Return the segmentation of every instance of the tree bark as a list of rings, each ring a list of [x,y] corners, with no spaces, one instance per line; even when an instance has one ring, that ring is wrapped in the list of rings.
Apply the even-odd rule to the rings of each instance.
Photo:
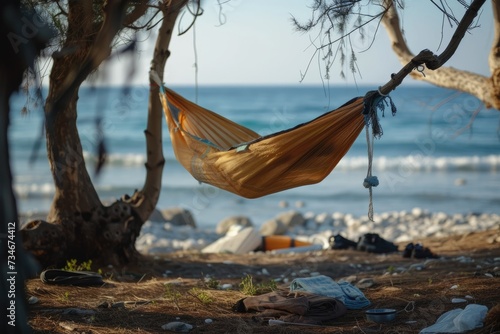
[[[124,200],[133,204],[138,215],[142,221],[146,221],[156,207],[160,195],[162,184],[162,177],[165,160],[163,155],[162,134],[162,129],[164,122],[163,110],[159,97],[159,88],[154,81],[150,79],[150,89],[148,103],[148,110],[147,129],[145,130],[146,142],[147,161],[145,165],[147,172],[145,182],[141,191],[135,192],[131,199],[127,198]],[[166,62],[170,54],[169,50],[169,46],[177,16],[187,2],[186,0],[171,1],[169,4],[162,4],[161,9],[163,13],[163,19],[158,34],[151,63],[150,71],[156,72],[162,81]]]
[[[493,44],[489,56],[489,64],[491,75],[491,81],[492,91],[491,95],[496,98],[497,104],[493,105],[496,109],[500,109],[500,44],[500,0],[492,0],[492,6],[494,21],[493,27],[494,31]]]
[[[104,18],[100,24],[96,22],[96,17],[92,1],[68,1],[68,31],[61,51],[55,54],[50,79],[50,85],[45,107],[47,151],[55,186],[55,195],[46,221],[32,221],[22,229],[25,247],[32,252],[43,265],[60,264],[69,259],[86,260],[106,257],[111,263],[121,263],[131,258],[135,251],[135,240],[139,233],[142,223],[129,205],[120,201],[108,207],[103,206],[92,183],[84,161],[80,139],[76,123],[77,113],[78,89],[89,74],[93,72],[110,53],[112,42],[117,33],[123,26],[128,0],[107,2],[102,13]],[[145,11],[145,0],[137,4]],[[138,17],[137,9],[128,14]]]
[[[494,79],[500,75],[498,56],[490,54],[490,65],[493,76],[490,78],[474,73],[449,67],[441,67],[435,70],[430,70],[426,68],[424,69],[425,76],[415,70],[410,74],[414,79],[428,82],[437,86],[443,87],[465,92],[475,96],[483,102],[487,108],[491,108],[500,109],[500,79],[496,80]],[[383,17],[382,22],[387,32],[392,44],[392,48],[399,60],[401,64],[405,65],[411,61],[415,56],[410,50],[403,36],[396,7],[393,0],[384,0],[383,6],[388,9],[387,13]],[[486,0],[476,1],[471,4],[471,8],[479,9]],[[498,0],[493,0],[494,11],[498,14],[500,5],[498,4]],[[498,31],[498,19],[495,27]],[[495,45],[492,50],[498,50]],[[495,43],[498,43],[498,37]]]
[[[93,23],[92,1],[68,1],[68,33],[61,52],[55,53],[53,57],[53,64],[49,84],[49,90],[45,106],[45,123],[47,152],[55,187],[55,195],[47,219],[51,222],[58,222],[68,219],[73,219],[75,213],[90,213],[101,206],[97,193],[93,186],[84,161],[80,139],[76,123],[77,117],[77,111],[78,89],[70,90],[68,82],[75,80],[74,73],[89,55],[92,43],[98,31],[98,26]],[[81,83],[74,82],[79,87]]]
[[[76,124],[78,89],[87,76],[110,54],[112,40],[125,21],[129,25],[132,17],[139,17],[137,9],[124,16],[126,1],[118,2],[109,2],[104,9],[104,19],[101,25],[92,24],[91,12],[86,1],[70,1],[68,20],[68,35],[63,49],[55,59],[50,78],[50,87],[46,105],[46,120],[47,148],[56,190],[53,203],[47,221],[32,221],[23,228],[24,246],[33,252],[43,265],[61,264],[68,259],[76,259],[80,261],[104,259],[108,263],[121,264],[127,262],[136,255],[135,242],[142,226],[156,206],[160,194],[164,161],[162,145],[162,135],[163,115],[158,93],[158,87],[151,84],[148,109],[148,122],[146,131],[147,157],[147,176],[142,190],[137,192],[131,197],[126,196],[106,208],[101,203],[86,168]],[[166,61],[169,55],[168,48],[176,18],[182,7],[186,4],[186,0],[164,1],[160,6],[164,15],[153,57],[151,70],[155,71],[162,77]]]

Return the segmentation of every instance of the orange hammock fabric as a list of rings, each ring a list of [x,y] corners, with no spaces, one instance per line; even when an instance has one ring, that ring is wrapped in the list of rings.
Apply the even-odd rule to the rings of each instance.
[[[162,87],[160,95],[174,151],[177,159],[191,174],[197,180],[231,192],[246,198],[256,198],[288,189],[320,182],[329,174],[350,148],[365,125],[364,104],[365,97],[355,98],[338,109],[328,112],[309,122],[301,124],[291,129],[266,136],[262,136],[215,113],[199,106],[185,99],[170,89]]]

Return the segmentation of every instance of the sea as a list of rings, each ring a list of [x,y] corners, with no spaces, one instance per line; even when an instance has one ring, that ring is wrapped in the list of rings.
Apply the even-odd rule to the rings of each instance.
[[[484,108],[478,99],[467,94],[427,85],[404,85],[389,94],[398,110],[394,117],[389,108],[379,115],[384,136],[374,140],[372,174],[378,177],[379,185],[373,188],[373,208],[375,213],[410,211],[416,207],[430,212],[459,213],[500,213],[500,111]],[[163,133],[163,148],[166,161],[164,168],[161,193],[157,206],[159,210],[180,207],[190,210],[198,227],[212,228],[225,218],[238,215],[248,217],[257,226],[273,218],[280,212],[294,210],[304,213],[349,213],[355,216],[364,216],[368,213],[369,191],[362,185],[368,171],[368,154],[367,139],[364,131],[330,175],[320,183],[288,190],[256,199],[247,199],[196,181],[176,160],[171,144],[167,127],[164,122]],[[81,88],[78,103],[78,126],[87,167],[102,201],[108,203],[143,186],[145,178],[145,138],[148,92],[148,86],[118,87],[94,87],[86,86]],[[361,96],[378,87],[289,85],[285,86],[177,86],[170,87],[188,99],[225,117],[265,135],[296,126],[338,107],[356,96]],[[49,211],[54,188],[46,153],[42,106],[46,91],[42,90],[42,100],[21,91],[11,99],[11,122],[9,132],[11,163],[19,211],[26,216]],[[100,132],[96,126],[97,119],[101,121],[108,156],[106,164],[99,174],[95,174],[97,146]],[[20,112],[26,105],[29,112]]]

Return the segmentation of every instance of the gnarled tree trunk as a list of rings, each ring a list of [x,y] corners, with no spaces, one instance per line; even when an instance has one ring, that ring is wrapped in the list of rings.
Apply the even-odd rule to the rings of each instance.
[[[126,258],[128,254],[124,238],[131,238],[130,226],[122,225],[124,221],[129,224],[134,221],[130,208],[126,205],[116,204],[109,208],[103,207],[92,183],[86,167],[76,123],[77,111],[78,89],[87,76],[94,71],[111,52],[111,43],[117,32],[123,27],[124,13],[129,2],[125,0],[107,3],[101,13],[104,17],[102,21],[97,20],[93,1],[68,1],[68,28],[66,37],[61,51],[54,54],[48,94],[45,107],[47,151],[55,186],[55,195],[46,221],[32,221],[23,228],[24,246],[33,253],[43,265],[59,264],[70,258],[81,260],[116,254],[114,260]],[[138,5],[136,9],[145,12],[146,8]]]
[[[141,227],[156,205],[161,187],[161,178],[164,161],[162,150],[162,110],[159,100],[157,87],[151,89],[148,111],[148,126],[146,130],[147,154],[147,177],[143,189],[130,197],[126,196],[108,207],[103,206],[93,186],[86,168],[76,124],[76,105],[78,98],[78,88],[86,77],[95,70],[111,51],[111,43],[116,33],[123,26],[124,1],[121,8],[115,4],[115,8],[107,8],[102,25],[83,24],[82,13],[91,16],[88,1],[71,1],[68,18],[69,28],[64,50],[74,50],[54,59],[53,70],[50,77],[50,88],[46,103],[46,112],[47,148],[56,190],[54,199],[47,221],[31,221],[23,231],[25,247],[34,253],[44,265],[61,263],[68,259],[84,260],[101,258],[111,263],[123,263],[131,259],[135,253],[135,241],[140,232]],[[162,74],[168,54],[168,47],[176,17],[186,1],[168,1],[160,5],[164,17],[158,38],[153,61],[153,65],[158,73]],[[131,15],[140,16],[137,10],[124,17],[124,21],[130,20]],[[88,37],[82,40],[82,36]]]

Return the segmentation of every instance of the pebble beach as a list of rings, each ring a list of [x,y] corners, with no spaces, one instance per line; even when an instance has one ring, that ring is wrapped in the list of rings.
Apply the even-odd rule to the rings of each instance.
[[[430,212],[421,208],[414,208],[410,211],[375,213],[372,222],[365,216],[358,216],[339,212],[327,213],[301,212],[293,210],[283,211],[267,221],[261,222],[253,222],[250,217],[238,216],[228,217],[220,222],[215,229],[206,229],[197,227],[195,222],[190,219],[190,224],[174,221],[167,221],[159,211],[143,226],[140,237],[136,240],[136,247],[142,254],[159,254],[178,251],[197,251],[201,252],[204,248],[231,231],[230,226],[245,223],[245,226],[251,226],[263,235],[287,235],[297,239],[321,245],[323,249],[327,249],[329,236],[339,234],[351,240],[357,241],[359,237],[366,233],[376,233],[385,239],[394,243],[415,242],[427,237],[443,237],[493,229],[498,229],[500,225],[500,214],[490,213],[449,214],[442,212]],[[189,215],[188,211],[179,210],[185,213]]]

